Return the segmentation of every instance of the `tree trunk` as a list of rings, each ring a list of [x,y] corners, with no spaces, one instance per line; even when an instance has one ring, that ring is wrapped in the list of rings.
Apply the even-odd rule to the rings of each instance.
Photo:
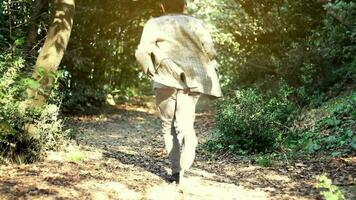
[[[32,106],[38,107],[44,105],[47,99],[53,83],[55,79],[54,75],[58,68],[62,59],[66,48],[68,44],[72,27],[75,8],[75,0],[55,0],[54,5],[54,19],[52,24],[49,30],[47,37],[40,53],[37,59],[34,71],[32,77],[40,84],[39,87],[27,89],[29,99],[31,100]]]

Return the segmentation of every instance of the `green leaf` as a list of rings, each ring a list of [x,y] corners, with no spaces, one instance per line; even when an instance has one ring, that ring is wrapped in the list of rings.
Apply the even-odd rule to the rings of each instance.
[[[356,136],[354,136],[351,142],[351,144],[350,144],[353,149],[356,150]]]
[[[352,130],[348,130],[346,133],[348,137],[352,137],[353,135],[353,131]]]
[[[25,42],[25,38],[23,37],[21,38],[16,39],[14,43],[15,45],[16,46],[20,46],[24,44]]]
[[[30,78],[28,79],[26,79],[26,84],[29,88],[33,89],[37,90],[36,89],[40,88],[41,84],[40,86],[40,83],[35,80],[34,80]]]
[[[341,152],[332,152],[332,155],[333,157],[337,157],[341,155]]]
[[[336,142],[337,140],[337,138],[336,137],[332,135],[333,136],[329,136],[327,139],[327,142],[332,143]]]
[[[307,147],[308,151],[308,152],[313,153],[317,151],[321,148],[321,146],[315,143],[309,143]]]
[[[15,133],[11,126],[8,122],[2,121],[0,121],[0,139],[6,136],[11,135]]]

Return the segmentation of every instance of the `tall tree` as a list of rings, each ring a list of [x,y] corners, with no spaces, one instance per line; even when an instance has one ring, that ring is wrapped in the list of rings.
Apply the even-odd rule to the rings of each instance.
[[[52,85],[54,81],[54,77],[53,75],[57,70],[63,57],[66,48],[68,44],[73,24],[73,20],[75,8],[75,0],[54,0],[54,19],[52,24],[48,32],[48,34],[41,51],[37,59],[34,71],[32,76],[35,80],[39,82],[39,87],[33,88],[28,89],[28,97],[32,100],[32,106],[40,106],[45,103]]]

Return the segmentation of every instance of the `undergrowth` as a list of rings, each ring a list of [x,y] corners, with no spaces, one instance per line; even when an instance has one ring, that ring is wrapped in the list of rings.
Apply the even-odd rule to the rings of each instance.
[[[66,142],[70,130],[64,130],[63,125],[63,121],[60,117],[59,112],[59,108],[61,100],[58,94],[57,88],[58,84],[51,92],[49,96],[49,102],[41,108],[34,108],[28,100],[26,90],[28,88],[34,88],[38,86],[36,82],[23,73],[25,66],[25,60],[19,55],[9,52],[0,55],[0,155],[3,161],[11,161],[21,163],[31,163],[44,157],[46,150],[50,150],[57,149]],[[29,129],[35,130],[30,133]]]

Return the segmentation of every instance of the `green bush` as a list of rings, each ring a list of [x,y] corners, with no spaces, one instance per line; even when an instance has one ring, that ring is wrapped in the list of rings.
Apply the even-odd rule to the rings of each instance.
[[[294,125],[294,131],[292,131],[287,140],[287,146],[295,151],[301,150],[306,153],[310,153],[325,152],[334,156],[342,156],[354,152],[356,149],[356,138],[354,133],[356,129],[355,123],[356,119],[356,114],[355,110],[356,106],[356,91],[352,91],[325,102],[321,106],[306,113],[297,119]]]
[[[326,200],[344,200],[346,199],[344,195],[342,190],[337,186],[332,184],[332,180],[330,180],[324,173],[323,175],[317,176],[316,179],[317,180],[316,187],[322,190],[320,193]]]
[[[28,163],[42,158],[46,150],[55,149],[65,142],[65,139],[68,132],[63,130],[63,123],[59,116],[59,106],[60,99],[56,91],[57,85],[50,95],[50,102],[41,108],[33,108],[28,100],[26,100],[26,88],[38,85],[32,80],[28,78],[22,72],[25,66],[24,61],[21,56],[17,56],[10,53],[5,53],[0,55],[0,156],[1,158],[17,162],[24,162]],[[26,131],[29,129],[35,130],[30,134]]]
[[[356,3],[351,1],[338,0],[323,4],[313,1],[298,0],[286,4],[275,2],[271,2],[267,4],[255,2],[253,6],[242,1],[223,0],[224,3],[229,3],[229,8],[223,8],[226,15],[221,15],[220,8],[215,6],[222,1],[199,3],[195,8],[200,16],[206,17],[213,25],[213,29],[219,53],[219,60],[221,64],[222,80],[225,90],[236,91],[219,102],[217,125],[213,139],[207,143],[207,147],[212,150],[230,150],[234,152],[252,153],[273,151],[280,147],[284,151],[301,152],[305,154],[325,151],[335,156],[348,154],[356,148],[355,127],[355,111],[354,95],[342,96],[342,94],[354,88],[356,77],[356,28],[355,24],[356,8]],[[281,87],[280,80],[284,80],[292,89]],[[222,18],[229,19],[235,23],[220,23]],[[277,23],[272,27],[270,21],[274,18]],[[240,25],[237,32],[234,24]],[[307,116],[307,113],[314,113],[315,116]],[[205,10],[213,10],[208,15]],[[250,24],[249,20],[258,21]],[[295,117],[294,111],[299,112]],[[298,118],[292,123],[294,117]],[[336,103],[332,104],[333,99]]]
[[[64,91],[63,106],[68,109],[66,110],[82,111],[86,108],[94,106],[99,107],[104,105],[106,101],[106,96],[108,92],[103,89],[99,89],[87,87],[84,87],[80,86],[79,88]]]
[[[286,129],[287,124],[293,119],[294,113],[297,109],[296,105],[289,100],[288,98],[292,92],[287,86],[281,86],[280,90],[276,93],[272,93],[271,91],[263,92],[254,88],[244,89],[236,91],[230,96],[225,98],[219,102],[217,120],[217,124],[213,139],[207,143],[208,148],[212,150],[225,150],[227,149],[233,152],[250,153],[270,152],[278,148],[285,137]]]

